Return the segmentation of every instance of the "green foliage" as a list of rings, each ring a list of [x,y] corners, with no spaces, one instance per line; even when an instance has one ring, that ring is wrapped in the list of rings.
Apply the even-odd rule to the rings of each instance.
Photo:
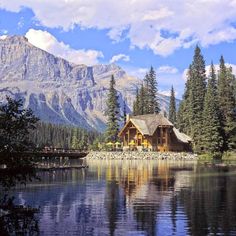
[[[140,96],[138,88],[136,90],[136,98],[134,102],[133,103],[133,115],[138,115],[140,110]]]
[[[119,127],[120,113],[120,106],[118,100],[118,96],[117,92],[115,88],[115,80],[113,74],[110,81],[110,85],[109,92],[107,102],[107,112],[106,112],[108,119],[106,133],[106,140],[109,141],[114,142],[118,140]]]
[[[177,114],[177,126],[180,130],[180,131],[185,133],[189,135],[191,135],[190,116],[190,95],[192,74],[192,67],[190,64],[187,74],[187,80],[185,84],[185,89],[182,102],[180,104]]]
[[[172,123],[173,124],[175,125],[176,123],[176,107],[175,94],[173,86],[172,85],[171,92],[170,100],[169,111],[169,119]]]
[[[35,145],[40,149],[44,148],[46,146],[57,148],[72,149],[87,150],[88,148],[100,134],[96,131],[88,130],[86,130],[82,128],[62,125],[59,125],[48,123],[39,122],[36,126],[36,130],[35,131],[30,133],[30,138]]]
[[[189,67],[188,74],[187,73],[188,78],[186,83],[185,92],[177,116],[177,125],[181,131],[189,135],[193,138],[194,142],[193,148],[197,152],[201,152],[203,145],[203,117],[204,101],[206,90],[206,81],[205,68],[205,64],[200,48],[196,46],[192,63]]]
[[[126,109],[126,100],[124,100],[123,109],[123,118],[122,116],[123,120],[123,125],[127,124],[126,123],[127,114]]]
[[[156,74],[153,68],[154,67],[151,67],[149,73],[146,74],[144,80],[144,85],[143,83],[140,89],[141,90],[137,90],[136,97],[133,107],[133,115],[137,115],[150,114],[158,113],[160,110],[158,101],[157,96],[157,85]]]
[[[227,151],[223,153],[222,160],[231,160],[235,161],[236,159],[236,152],[234,151]]]
[[[208,152],[203,154],[202,154],[198,156],[198,160],[201,161],[207,161],[218,160],[222,159],[222,154],[221,152],[217,152],[211,153],[213,152]]]
[[[32,110],[22,108],[23,102],[22,100],[14,100],[7,96],[7,102],[0,105],[0,166],[3,165],[6,167],[0,170],[0,185],[7,189],[15,185],[17,182],[22,183],[26,183],[27,180],[31,180],[31,178],[35,177],[35,171],[33,163],[31,158],[27,158],[24,156],[24,152],[34,150],[34,146],[29,137],[29,131],[35,129],[35,126],[38,121],[38,118],[34,116]]]
[[[152,66],[151,67],[148,74],[145,76],[144,81],[146,91],[145,92],[144,99],[146,103],[145,108],[146,106],[145,114],[150,114],[159,113],[160,110],[158,101],[157,96],[157,85],[156,74]]]
[[[207,90],[206,89],[205,63],[199,47],[197,45],[193,61],[188,70],[188,77],[185,88],[185,92],[177,114],[177,125],[180,130],[181,131],[191,136],[194,141],[194,150],[199,153],[204,152],[217,153],[231,149],[236,149],[236,114],[235,107],[236,109],[235,92],[235,77],[232,73],[232,67],[227,68],[225,64],[223,55],[220,60],[220,69],[217,77],[212,64],[211,69],[210,77],[208,81]]]
[[[234,91],[235,77],[232,73],[232,69],[231,67],[227,68],[225,64],[223,56],[221,56],[220,61],[220,69],[218,75],[218,97],[222,123],[224,132],[224,150],[236,148],[235,140],[236,132],[236,117],[235,110],[236,104]]]
[[[196,46],[193,60],[191,68],[190,79],[190,83],[191,87],[189,97],[189,103],[190,107],[189,112],[189,121],[191,129],[191,135],[194,141],[194,150],[197,152],[201,152],[203,145],[203,141],[202,139],[204,130],[203,123],[203,117],[204,101],[206,89],[205,63],[199,47],[197,46]]]
[[[208,82],[207,91],[205,97],[204,110],[203,114],[204,120],[203,125],[204,129],[203,136],[203,145],[205,150],[211,153],[220,152],[222,151],[223,143],[222,131],[220,117],[217,95],[216,76],[214,66],[215,65],[211,64],[210,75]]]
[[[178,115],[177,114],[178,119],[177,123],[180,130],[186,133],[192,137],[194,141],[193,149],[197,152],[201,152],[203,145],[203,134],[204,130],[203,123],[203,119],[204,101],[206,90],[206,85],[205,64],[204,59],[198,46],[196,46],[194,54],[193,61],[189,68],[185,91],[182,103],[179,110]]]

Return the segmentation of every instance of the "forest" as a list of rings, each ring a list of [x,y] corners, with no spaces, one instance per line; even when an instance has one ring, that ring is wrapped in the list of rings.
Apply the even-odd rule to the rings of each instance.
[[[185,87],[185,91],[182,100],[178,109],[176,108],[175,93],[173,86],[170,91],[170,100],[169,113],[164,115],[168,117],[171,122],[182,132],[190,136],[193,140],[193,151],[196,153],[210,153],[216,156],[227,151],[236,149],[236,79],[231,67],[226,64],[223,56],[220,57],[219,70],[216,71],[213,61],[207,74],[205,61],[199,46],[196,46],[192,62],[189,67]],[[140,88],[137,88],[136,98],[133,105],[133,115],[151,114],[160,112],[157,96],[158,85],[155,71],[152,66],[143,79],[143,83]],[[121,118],[126,115],[124,111],[122,116],[118,113],[119,109],[118,98],[114,86],[115,82],[111,78],[110,92],[107,105],[108,107],[108,122],[106,135],[107,139],[113,141],[117,139],[118,129],[118,123]]]
[[[87,130],[82,128],[55,124],[40,122],[36,123],[36,129],[31,131],[30,134],[30,139],[36,146],[36,148],[41,149],[45,147],[72,149],[87,150],[93,143],[95,139],[101,136],[101,134],[94,130]]]

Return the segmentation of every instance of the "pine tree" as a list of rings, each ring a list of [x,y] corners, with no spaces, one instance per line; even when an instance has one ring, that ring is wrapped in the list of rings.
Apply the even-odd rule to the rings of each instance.
[[[159,113],[160,111],[159,105],[157,97],[157,85],[156,74],[152,66],[151,67],[149,73],[146,75],[144,81],[145,81],[146,93],[146,107],[147,107],[145,112],[146,114],[150,114]]]
[[[185,89],[183,97],[183,99],[180,104],[177,114],[177,126],[180,130],[180,131],[185,133],[191,136],[190,116],[190,109],[191,111],[190,104],[190,95],[192,76],[192,67],[190,64],[187,75],[187,80],[185,85]]]
[[[175,94],[173,86],[172,85],[171,92],[170,100],[169,111],[169,119],[175,126],[176,122],[176,107]]]
[[[206,83],[205,66],[205,62],[200,49],[198,46],[196,46],[193,61],[191,67],[190,89],[189,100],[190,109],[189,110],[190,113],[189,118],[191,129],[191,135],[194,141],[194,150],[197,152],[201,152],[203,145],[203,140],[202,140],[204,128],[203,125],[203,117],[204,101],[206,89]]]
[[[145,101],[146,97],[146,91],[144,86],[143,85],[142,83],[139,94],[139,103],[138,107],[139,109],[138,114],[141,115],[145,114],[146,100]]]
[[[126,99],[124,99],[123,110],[123,123],[125,126],[126,122],[127,115],[126,108]]]
[[[235,78],[233,74],[232,73],[232,68],[227,68],[225,64],[225,62],[223,56],[221,56],[220,61],[220,69],[218,75],[218,99],[219,101],[221,118],[223,126],[224,132],[224,148],[225,150],[234,148],[235,146],[235,141],[234,143],[236,128],[236,122],[235,111],[234,111],[236,104],[234,92],[234,82]]]
[[[136,97],[134,102],[133,103],[133,114],[134,116],[139,114],[139,109],[140,111],[139,106],[139,102],[140,104],[139,97],[139,90],[137,87],[136,92]]]
[[[203,135],[204,147],[205,151],[212,153],[218,152],[222,152],[223,143],[222,130],[220,121],[220,117],[218,101],[217,95],[216,76],[214,66],[212,62],[210,70],[210,76],[208,80],[207,90],[206,92],[204,104],[204,110],[203,114],[204,120],[203,124],[204,130]]]
[[[73,149],[77,149],[78,147],[77,131],[77,130],[75,127],[72,131],[72,135],[71,146]]]
[[[119,108],[120,108],[118,100],[118,96],[117,92],[115,88],[115,80],[113,75],[111,76],[109,92],[107,102],[107,113],[108,119],[107,123],[106,136],[106,140],[114,142],[118,140],[119,124],[120,117],[120,113]]]

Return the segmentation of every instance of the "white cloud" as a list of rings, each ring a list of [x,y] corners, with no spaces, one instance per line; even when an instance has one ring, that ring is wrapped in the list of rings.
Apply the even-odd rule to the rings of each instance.
[[[30,29],[26,34],[25,36],[27,37],[29,42],[35,46],[55,55],[63,58],[67,60],[76,64],[80,64],[93,65],[98,63],[98,58],[102,58],[103,56],[102,52],[94,50],[77,50],[73,49],[68,45],[58,41],[55,37],[48,32],[46,31]]]
[[[165,66],[161,66],[158,68],[157,69],[157,73],[164,74],[174,74],[178,73],[178,69],[175,67],[170,66],[166,65]]]
[[[110,63],[114,63],[118,61],[122,60],[126,62],[130,61],[130,57],[128,55],[122,54],[119,54],[115,55],[111,58]]]
[[[236,0],[196,0],[198,1],[188,0],[171,1],[161,0],[149,0],[145,1],[141,0],[95,0],[91,1],[71,0],[52,0],[48,1],[32,0],[1,0],[0,7],[10,11],[19,12],[24,7],[31,8],[35,15],[35,18],[43,25],[49,27],[60,27],[65,30],[69,30],[78,25],[82,28],[91,28],[104,29],[108,30],[108,35],[112,40],[117,41],[128,38],[132,47],[145,48],[149,48],[156,54],[164,56],[168,56],[176,50],[182,48],[187,48],[198,42],[204,47],[223,42],[233,42],[236,38],[236,30],[233,25],[236,20]]]

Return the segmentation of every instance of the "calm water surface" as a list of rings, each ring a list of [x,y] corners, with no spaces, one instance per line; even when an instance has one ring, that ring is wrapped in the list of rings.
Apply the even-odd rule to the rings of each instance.
[[[89,169],[46,172],[40,174],[42,181],[30,184],[25,188],[19,188],[15,190],[16,201],[21,204],[28,204],[35,207],[40,206],[40,212],[37,217],[40,235],[119,235],[192,235],[236,235],[236,173],[233,169],[228,171],[202,165],[192,162],[176,162],[145,160],[147,161],[93,161],[89,160]]]

